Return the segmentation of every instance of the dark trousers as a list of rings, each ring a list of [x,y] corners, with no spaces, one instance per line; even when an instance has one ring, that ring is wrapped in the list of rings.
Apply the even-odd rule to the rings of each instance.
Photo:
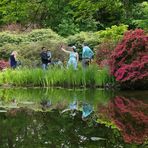
[[[91,61],[91,59],[85,58],[87,59],[82,59],[82,67],[84,68],[88,67]]]

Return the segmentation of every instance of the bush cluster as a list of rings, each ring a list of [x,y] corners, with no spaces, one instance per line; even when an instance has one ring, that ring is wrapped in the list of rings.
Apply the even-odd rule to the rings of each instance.
[[[0,54],[1,52],[0,58],[7,59],[8,59],[9,55],[10,55],[11,51],[16,50],[18,51],[20,57],[19,57],[22,64],[30,67],[31,66],[35,67],[40,64],[40,57],[39,55],[41,51],[41,47],[44,46],[52,51],[52,56],[54,60],[59,59],[63,61],[65,61],[65,59],[67,59],[65,54],[59,50],[60,46],[63,44],[72,45],[76,45],[78,49],[78,51],[81,55],[82,48],[81,45],[83,42],[87,42],[91,48],[93,48],[97,45],[108,40],[113,40],[111,41],[116,42],[122,38],[123,33],[127,30],[127,26],[125,25],[121,25],[119,26],[113,26],[104,30],[96,32],[82,32],[78,34],[64,38],[60,36],[54,32],[50,29],[37,29],[32,31],[28,33],[22,33],[18,34],[7,32],[1,32],[0,35]]]
[[[122,39],[124,32],[126,32],[128,28],[128,26],[127,25],[123,25],[117,26],[113,25],[115,26],[110,27],[112,28],[107,28],[104,30],[99,31],[95,32],[81,32],[77,34],[67,37],[67,43],[70,44],[74,44],[78,46],[79,48],[83,42],[85,42],[89,44],[92,48],[99,44],[103,42],[105,42],[109,40],[112,40],[113,42],[117,42]]]
[[[107,42],[104,42],[95,47],[96,55],[96,61],[97,63],[100,67],[109,66],[109,60],[107,60],[111,57],[110,56],[114,49],[116,45],[114,42],[110,41],[105,41]]]
[[[61,44],[65,43],[65,40],[57,34],[50,29],[36,29],[38,30],[33,30],[32,32],[24,34],[16,34],[8,32],[4,32],[0,33],[0,51],[1,55],[0,58],[6,59],[8,60],[10,53],[15,50],[18,51],[19,55],[19,59],[23,65],[31,67],[33,66],[34,67],[39,65],[40,63],[40,57],[41,47],[45,46],[46,48],[51,50],[53,55],[55,59],[59,59],[63,60],[65,57],[59,49]]]
[[[11,44],[18,45],[22,43],[27,43],[25,44],[32,42],[36,42],[50,40],[62,40],[62,37],[60,36],[50,29],[36,29],[28,33],[22,33],[18,34],[10,32],[1,32],[0,35],[0,47],[1,47],[7,44]]]
[[[141,80],[145,82],[145,86],[147,86],[148,82],[148,37],[144,32],[144,31],[140,29],[137,29],[133,31],[132,30],[125,33],[123,40],[118,44],[111,56],[111,60],[110,62],[111,68],[111,72],[116,78],[116,80],[124,84],[125,83],[135,84],[137,82],[141,81]],[[131,85],[126,85],[129,86]]]

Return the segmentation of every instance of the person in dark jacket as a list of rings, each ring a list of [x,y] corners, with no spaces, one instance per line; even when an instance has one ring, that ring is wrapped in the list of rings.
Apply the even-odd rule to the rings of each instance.
[[[14,69],[17,67],[17,60],[16,60],[18,53],[15,51],[13,51],[10,56],[10,67]]]
[[[42,47],[42,51],[40,55],[42,63],[42,67],[45,71],[47,69],[48,63],[48,59],[47,52],[45,47]]]

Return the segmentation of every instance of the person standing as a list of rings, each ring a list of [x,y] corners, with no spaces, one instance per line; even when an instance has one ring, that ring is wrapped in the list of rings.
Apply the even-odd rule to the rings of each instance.
[[[10,67],[14,69],[17,67],[17,59],[16,61],[18,53],[15,51],[13,51],[10,56],[10,60],[9,58],[10,62]]]
[[[48,65],[52,64],[51,63],[51,51],[49,50],[47,50],[47,55]]]
[[[69,54],[69,59],[67,64],[67,68],[69,68],[71,66],[76,70],[78,65],[79,57],[78,53],[76,52],[76,48],[77,47],[74,46],[70,47],[70,51],[65,50],[62,46],[61,50],[63,51],[64,51],[64,52]]]
[[[48,61],[47,52],[45,47],[42,47],[42,50],[40,54],[41,59],[42,63],[42,66],[43,70],[46,70],[48,65]]]
[[[83,47],[82,54],[82,67],[84,68],[88,67],[90,63],[92,58],[93,58],[94,54],[94,52],[89,48],[91,47],[88,47],[86,43],[83,43],[82,46]]]

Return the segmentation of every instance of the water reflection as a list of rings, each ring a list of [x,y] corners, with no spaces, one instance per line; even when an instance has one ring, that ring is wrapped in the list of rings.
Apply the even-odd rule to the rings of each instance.
[[[145,147],[148,140],[148,105],[146,92],[136,93],[136,98],[133,94],[121,92],[122,93],[108,92],[101,90],[67,90],[61,89],[41,90],[37,89],[33,90],[24,89],[10,90],[0,90],[0,147],[25,147],[27,143],[27,148],[37,147],[64,147],[91,147],[96,148],[100,147],[104,148],[119,147]]]
[[[121,96],[117,96],[109,102],[108,105],[100,108],[99,109],[100,116],[108,118],[111,121],[116,125],[119,130],[120,130],[125,142],[130,143],[134,143],[141,144],[148,140],[148,105],[147,100],[142,100],[134,98],[128,98]]]
[[[51,100],[47,100],[43,99],[45,100],[41,100],[40,105],[41,103],[42,110],[45,110],[51,107],[52,103],[51,104]]]
[[[113,133],[113,130],[102,125],[96,124],[92,122],[92,125],[88,124],[88,122],[81,120],[81,113],[77,111],[77,115],[73,119],[68,112],[61,115],[57,109],[51,112],[33,112],[32,110],[20,109],[14,109],[6,113],[1,114],[0,119],[0,135],[1,139],[0,142],[1,148],[12,147],[25,147],[30,148],[35,147],[39,148],[44,147],[52,147],[50,148],[59,147],[92,147],[96,148],[101,147],[106,147],[122,145],[122,139]]]
[[[78,110],[78,102],[76,101],[72,101],[74,102],[70,103],[69,108],[72,110]]]
[[[65,109],[61,112],[64,113],[68,111],[70,111],[72,116],[75,116],[77,111],[80,110],[82,111],[82,120],[87,120],[87,119],[93,111],[93,109],[92,105],[89,104],[85,102],[80,102],[80,100],[78,104],[78,101],[74,101],[70,103],[68,107],[70,107]]]
[[[87,103],[83,103],[82,110],[82,119],[84,119],[88,117],[93,111],[93,107],[89,104]]]
[[[65,108],[69,108],[69,106],[67,105],[71,104],[71,109],[73,105],[74,108],[74,104],[72,105],[73,102],[78,100],[79,104],[82,104],[82,102],[90,104],[94,107],[95,107],[98,102],[102,104],[107,104],[111,96],[115,95],[114,94],[113,92],[107,92],[103,90],[75,90],[55,89],[9,89],[1,89],[0,92],[0,106],[7,108],[23,107],[27,107],[36,110],[44,110],[44,111],[48,110],[57,109],[64,110]]]

